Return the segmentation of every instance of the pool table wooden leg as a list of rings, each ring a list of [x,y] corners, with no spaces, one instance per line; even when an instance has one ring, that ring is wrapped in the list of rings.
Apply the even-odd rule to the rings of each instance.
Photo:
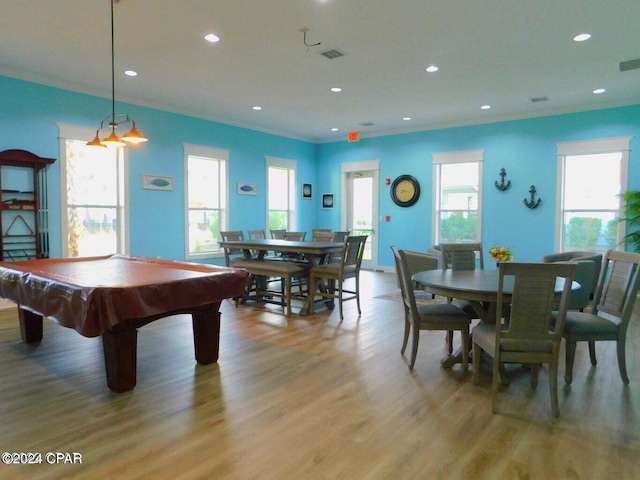
[[[195,353],[196,361],[201,364],[209,364],[217,362],[219,355],[220,325],[220,313],[216,311],[204,313],[193,313],[192,318]]]
[[[128,329],[116,332],[108,331],[102,335],[107,381],[109,389],[117,393],[120,393],[131,390],[135,387],[136,383],[137,353],[137,329]]]
[[[41,341],[43,337],[43,317],[30,311],[19,308],[18,310],[21,335],[23,342],[28,343],[37,343]]]

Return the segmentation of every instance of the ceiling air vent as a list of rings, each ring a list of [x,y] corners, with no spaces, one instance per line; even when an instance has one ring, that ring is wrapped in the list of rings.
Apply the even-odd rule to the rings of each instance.
[[[338,58],[345,55],[343,52],[337,49],[329,49],[331,50],[326,50],[322,52],[318,52],[322,55],[329,59],[333,59]]]
[[[540,97],[530,98],[531,102],[535,103],[548,101],[548,97],[544,96]]]
[[[622,62],[619,63],[619,68],[620,72],[628,71],[631,70],[640,69],[640,58],[636,59]]]
[[[359,125],[366,127],[372,126],[375,124],[372,122],[364,122],[359,124]]]

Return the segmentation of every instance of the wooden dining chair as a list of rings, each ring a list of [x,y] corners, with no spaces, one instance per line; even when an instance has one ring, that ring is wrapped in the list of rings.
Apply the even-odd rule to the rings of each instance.
[[[312,229],[312,241],[332,241],[333,233],[331,229],[319,229],[315,228],[317,229]]]
[[[405,313],[405,327],[401,355],[405,352],[410,333],[412,334],[412,346],[409,364],[409,369],[413,370],[417,356],[420,332],[422,330],[434,330],[461,331],[462,353],[462,367],[466,372],[468,364],[470,316],[460,308],[450,303],[438,304],[417,305],[415,286],[411,276],[418,271],[433,270],[438,269],[438,260],[435,256],[425,253],[398,249],[392,245],[397,272],[398,279],[400,283]]]
[[[589,312],[571,311],[567,313],[563,331],[565,342],[566,357],[565,364],[565,383],[571,384],[573,376],[573,367],[576,349],[578,342],[588,342],[591,364],[595,367],[597,363],[595,348],[595,341],[615,341],[617,345],[617,356],[620,375],[625,385],[629,383],[626,367],[626,334],[638,294],[640,283],[640,254],[636,253],[611,250],[605,254],[593,303],[593,309]],[[558,315],[554,311],[554,318]]]
[[[237,248],[223,247],[225,258],[225,263],[227,267],[232,267],[235,262],[244,260],[243,249]],[[233,241],[244,240],[244,235],[242,231],[221,231],[220,235],[223,241]]]
[[[326,242],[330,242],[334,241],[334,233],[330,230],[328,231],[314,231],[312,235],[312,241]]]
[[[358,312],[361,315],[360,300],[360,284],[359,279],[362,260],[367,236],[350,236],[345,239],[341,263],[325,263],[314,266],[310,269],[308,295],[313,296],[320,296],[324,298],[338,299],[340,315],[340,319],[343,320],[343,302],[349,300],[356,299]],[[355,287],[349,289],[345,288],[345,280],[354,279]],[[327,280],[326,288],[317,288],[322,280]],[[312,297],[310,304],[310,314],[314,313],[314,302]]]
[[[285,239],[285,234],[286,230],[284,229],[272,229],[271,228],[270,233],[272,239]]]
[[[554,417],[559,415],[557,388],[558,357],[571,289],[576,267],[576,263],[502,263],[499,267],[497,306],[507,303],[511,304],[508,318],[502,318],[502,308],[496,308],[495,324],[481,323],[472,329],[473,349],[473,382],[476,386],[479,382],[479,373],[482,350],[488,356],[493,357],[492,412],[496,413],[498,388],[500,377],[500,370],[504,363],[522,363],[531,365],[531,385],[534,389],[537,385],[539,364],[549,364],[549,387],[552,410]],[[564,284],[554,324],[550,324],[556,298],[556,283],[558,278],[564,278]],[[505,301],[505,277],[513,278],[513,285],[510,303]]]
[[[334,232],[333,233],[333,241],[336,242],[342,242],[350,235],[350,231],[336,231]]]
[[[483,249],[481,243],[442,243],[438,245],[441,255],[441,265],[443,270],[451,269],[454,270],[474,270],[477,268],[484,269]]]

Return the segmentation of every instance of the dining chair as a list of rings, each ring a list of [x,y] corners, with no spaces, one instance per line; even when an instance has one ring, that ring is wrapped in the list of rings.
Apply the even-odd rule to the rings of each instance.
[[[304,241],[306,236],[306,232],[302,231],[285,231],[284,235],[284,239],[286,240],[299,241]]]
[[[331,231],[321,231],[319,232],[314,232],[312,236],[312,241],[325,242],[330,242],[334,241],[334,233]]]
[[[274,239],[285,239],[285,234],[286,230],[284,229],[272,229],[270,230],[271,238]]]
[[[583,311],[590,303],[594,296],[597,286],[602,264],[603,257],[601,253],[584,251],[572,251],[546,255],[542,257],[542,262],[546,263],[568,261],[572,261],[578,263],[574,279],[581,286],[576,290],[572,290],[568,308],[568,310],[578,310]]]
[[[264,229],[260,230],[260,229],[256,230],[248,230],[248,233],[249,239],[253,240],[266,239],[266,234]]]
[[[350,231],[335,231],[333,237],[333,241],[336,242],[343,242],[345,238],[346,238],[350,235]]]
[[[340,315],[340,319],[343,320],[343,302],[349,300],[356,299],[358,312],[361,315],[359,279],[362,260],[367,236],[363,236],[350,236],[345,239],[341,261],[337,263],[324,263],[314,266],[310,270],[308,295],[313,296],[320,296],[324,298],[338,299]],[[344,284],[347,279],[355,279],[355,288],[347,289]],[[317,288],[322,280],[327,280],[326,288]],[[310,314],[314,313],[314,302],[312,297],[310,304]]]
[[[333,241],[333,233],[331,229],[312,229],[312,241]]]
[[[476,263],[480,269],[484,269],[483,249],[481,243],[442,243],[438,245],[441,256],[441,265],[443,270],[451,269],[454,270],[476,270]]]
[[[537,387],[539,364],[549,364],[549,388],[553,415],[558,416],[557,376],[559,352],[571,288],[576,268],[576,263],[500,263],[499,270],[497,304],[511,303],[508,318],[502,318],[502,308],[497,308],[495,323],[481,323],[472,329],[473,354],[473,382],[476,386],[479,382],[479,373],[482,351],[493,358],[492,405],[492,412],[496,413],[498,385],[500,380],[500,369],[504,363],[522,363],[531,365],[531,388]],[[554,325],[550,324],[556,298],[556,283],[559,277],[565,279]],[[512,278],[513,286],[510,301],[505,301],[505,280],[508,276]]]
[[[225,258],[226,266],[231,267],[235,262],[244,260],[243,250],[239,248],[235,248],[223,247]],[[223,241],[233,241],[244,240],[244,235],[242,231],[221,231],[220,235]]]
[[[412,279],[412,272],[437,269],[438,261],[436,257],[425,253],[399,249],[391,246],[397,266],[397,273],[400,283],[405,314],[405,328],[401,355],[405,352],[410,333],[412,333],[412,345],[409,365],[409,369],[413,370],[417,356],[420,334],[420,330],[433,330],[460,331],[462,344],[462,367],[466,372],[468,364],[470,316],[460,308],[450,303],[418,305],[416,299],[415,285]]]
[[[640,254],[636,253],[610,250],[605,254],[593,302],[593,309],[589,312],[571,311],[567,313],[563,333],[565,340],[566,359],[565,370],[565,384],[571,384],[573,375],[573,367],[577,342],[588,341],[591,364],[595,367],[597,363],[595,348],[595,341],[615,341],[617,345],[617,356],[619,369],[622,380],[626,386],[629,382],[626,367],[626,355],[625,351],[626,335],[639,289],[640,281]]]
[[[484,264],[482,244],[478,242],[474,243],[442,243],[436,246],[440,253],[440,265],[443,270],[451,269],[452,270],[469,270],[484,269]],[[458,300],[450,298],[449,302],[455,303],[456,305],[475,318],[477,318],[475,311],[471,304],[467,301]],[[448,338],[447,344],[452,346],[452,339]]]
[[[469,332],[470,316],[459,308],[452,304],[445,306],[441,304],[417,305],[416,299],[422,297],[431,299],[431,295],[418,288],[411,277],[419,271],[438,270],[438,258],[431,254],[407,250],[400,250],[392,246],[396,268],[397,279],[401,290],[405,311],[405,327],[401,354],[405,353],[411,331],[413,326],[412,349],[409,368],[413,369],[417,354],[420,330],[445,330],[448,332],[447,339],[447,349],[450,355],[453,350],[453,332],[457,330],[461,331],[461,341],[463,348],[463,370],[468,369]],[[408,287],[412,291],[409,298]],[[416,304],[416,308],[412,308],[412,302]],[[406,259],[403,265],[402,256]],[[403,285],[406,280],[409,286]],[[408,275],[408,279],[403,278]]]

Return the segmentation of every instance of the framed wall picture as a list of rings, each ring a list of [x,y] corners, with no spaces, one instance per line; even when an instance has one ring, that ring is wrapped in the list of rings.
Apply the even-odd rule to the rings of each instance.
[[[143,180],[143,189],[166,190],[173,190],[174,186],[173,177],[163,176],[144,174],[142,178]]]
[[[258,195],[258,184],[255,184],[239,182],[237,184],[237,194],[242,195]]]
[[[325,209],[333,209],[334,207],[334,194],[332,193],[326,193],[322,194],[322,208]]]
[[[305,199],[311,199],[312,197],[312,184],[308,183],[303,183],[302,186],[302,198]]]

